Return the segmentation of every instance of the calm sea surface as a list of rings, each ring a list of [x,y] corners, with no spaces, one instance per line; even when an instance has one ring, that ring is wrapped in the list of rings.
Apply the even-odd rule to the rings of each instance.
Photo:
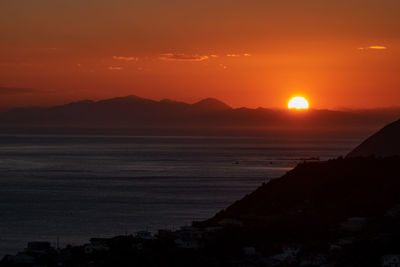
[[[23,135],[0,135],[0,257],[7,253],[14,253],[25,247],[27,241],[43,240],[55,243],[58,237],[61,244],[83,244],[91,237],[105,237],[130,233],[141,230],[173,229],[183,225],[188,225],[191,221],[205,219],[257,188],[261,183],[280,176],[295,166],[298,162],[311,157],[318,157],[322,160],[344,155],[352,149],[360,140],[323,139],[319,140],[271,140],[260,138],[182,137],[97,136]]]

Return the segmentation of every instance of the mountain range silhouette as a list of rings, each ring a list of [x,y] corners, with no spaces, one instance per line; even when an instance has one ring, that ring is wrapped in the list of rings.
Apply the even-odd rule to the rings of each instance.
[[[28,107],[16,108],[0,114],[0,125],[1,129],[18,128],[30,129],[51,128],[102,129],[126,129],[138,131],[142,133],[153,133],[162,134],[166,133],[189,134],[232,134],[276,132],[284,132],[292,134],[328,132],[362,132],[366,135],[378,129],[389,122],[400,116],[400,109],[361,111],[339,111],[311,109],[307,111],[295,111],[260,108],[233,108],[219,100],[212,98],[207,98],[193,104],[166,99],[159,101],[152,100],[132,95],[97,101],[87,100],[51,107]]]

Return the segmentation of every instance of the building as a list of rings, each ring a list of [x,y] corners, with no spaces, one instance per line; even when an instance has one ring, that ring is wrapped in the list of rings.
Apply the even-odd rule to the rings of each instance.
[[[367,223],[367,218],[363,217],[349,217],[346,221],[341,224],[341,226],[343,230],[352,232],[356,231],[360,231]]]
[[[144,240],[153,240],[157,239],[152,235],[152,233],[148,231],[140,231],[136,233],[135,238],[136,238]]]
[[[46,253],[51,249],[51,245],[50,242],[40,241],[36,241],[34,242],[28,242],[27,247],[25,250],[25,252],[34,253]]]
[[[388,255],[384,255],[381,259],[381,266],[384,267],[400,267],[400,254],[386,254]]]
[[[110,239],[106,238],[91,238],[89,244],[85,244],[84,246],[84,250],[86,254],[89,254],[97,252],[104,252],[109,251],[109,245]]]

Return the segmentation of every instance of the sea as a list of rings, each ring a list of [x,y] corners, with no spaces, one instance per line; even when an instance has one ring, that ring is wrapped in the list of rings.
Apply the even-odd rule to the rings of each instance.
[[[284,138],[242,137],[160,136],[54,135],[4,135],[0,136],[0,257],[23,250],[28,241],[50,241],[54,246],[77,245],[87,243],[90,238],[131,234],[143,230],[155,232],[159,229],[174,229],[208,218],[254,190],[263,183],[283,175],[296,166],[299,162],[335,158],[346,154],[360,142],[360,138]]]

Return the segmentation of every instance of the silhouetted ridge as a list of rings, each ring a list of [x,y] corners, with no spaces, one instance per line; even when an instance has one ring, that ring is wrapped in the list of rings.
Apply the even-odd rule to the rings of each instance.
[[[356,217],[374,218],[383,216],[391,209],[400,204],[400,167],[400,157],[393,157],[389,158],[341,158],[324,162],[302,163],[282,177],[263,185],[252,193],[223,210],[207,221],[198,224],[201,226],[217,225],[226,218],[237,220],[252,231],[262,230],[270,238],[307,238],[309,233],[315,233],[319,231],[328,232],[333,229],[337,228],[349,218]]]
[[[159,101],[160,103],[175,104],[181,104],[190,105],[184,102],[177,101],[170,99],[163,99]]]
[[[390,156],[400,155],[400,120],[399,120],[386,126],[382,129],[370,137],[348,154],[347,157],[373,156],[385,157]]]
[[[137,95],[127,95],[129,96],[120,97],[109,99],[101,100],[95,103],[102,104],[132,104],[136,103],[143,104],[154,104],[158,102],[153,100],[152,100],[136,96]]]
[[[193,106],[205,109],[212,110],[229,110],[233,108],[217,99],[213,98],[207,98],[193,104]]]
[[[73,106],[86,105],[95,103],[94,101],[90,100],[80,100],[82,101],[73,102],[63,105],[66,106]]]

